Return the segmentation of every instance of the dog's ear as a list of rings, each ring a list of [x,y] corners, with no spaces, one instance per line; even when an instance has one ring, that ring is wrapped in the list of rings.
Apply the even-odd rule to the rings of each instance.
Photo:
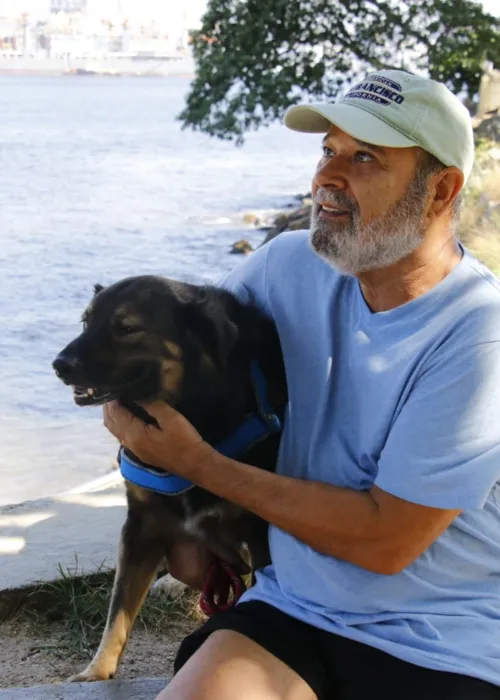
[[[178,285],[174,288],[176,300],[184,307],[193,307],[202,306],[208,299],[208,295],[207,290],[203,287],[197,287],[193,285]]]
[[[102,285],[98,283],[97,283],[95,284],[94,285],[94,296],[101,292],[105,287]]]
[[[204,338],[211,353],[218,365],[222,368],[226,366],[229,356],[235,345],[238,338],[238,326],[224,313],[225,309],[214,309],[213,305],[208,302],[200,308],[200,317],[205,321]]]
[[[182,303],[184,321],[189,331],[197,338],[201,345],[213,359],[219,367],[224,367],[238,337],[238,328],[229,317],[226,306],[213,291],[202,287],[193,287],[189,292],[189,296],[182,296],[178,299]]]
[[[215,304],[208,301],[199,307],[198,322],[201,337],[211,355],[215,360],[218,365],[222,368],[226,366],[228,358],[236,343],[238,336],[238,326],[228,317],[224,308],[218,309]]]

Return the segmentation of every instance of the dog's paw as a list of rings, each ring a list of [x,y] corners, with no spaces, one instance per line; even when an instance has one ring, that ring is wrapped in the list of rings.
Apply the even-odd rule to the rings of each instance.
[[[88,666],[85,670],[78,674],[73,675],[67,679],[67,682],[93,682],[110,680],[114,678],[114,673],[107,672],[97,667]]]
[[[151,588],[150,594],[157,597],[163,597],[169,600],[175,600],[181,597],[189,588],[187,585],[176,579],[169,574],[166,575],[158,579]]]

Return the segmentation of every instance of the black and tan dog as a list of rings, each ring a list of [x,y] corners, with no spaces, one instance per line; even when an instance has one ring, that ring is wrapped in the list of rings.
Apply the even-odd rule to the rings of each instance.
[[[217,288],[193,286],[158,277],[143,276],[129,278],[106,288],[96,285],[95,296],[83,316],[83,332],[58,355],[53,364],[60,379],[73,387],[75,401],[79,406],[98,405],[116,398],[134,412],[144,411],[134,403],[161,398],[184,414],[206,441],[215,446],[238,429],[248,415],[257,411],[257,398],[251,374],[251,364],[257,362],[265,379],[271,405],[282,416],[287,399],[284,368],[279,341],[273,324],[255,308],[240,304],[232,294]],[[169,572],[193,587],[200,587],[204,573],[215,557],[241,572],[249,571],[243,552],[250,553],[251,569],[260,568],[268,563],[267,524],[253,515],[197,487],[175,496],[156,493],[127,482],[128,513],[122,532],[115,580],[106,627],[97,653],[86,669],[72,680],[87,681],[102,680],[114,677],[135,618],[161,564],[165,562]],[[280,434],[273,434],[247,449],[238,459],[262,468],[275,469]]]

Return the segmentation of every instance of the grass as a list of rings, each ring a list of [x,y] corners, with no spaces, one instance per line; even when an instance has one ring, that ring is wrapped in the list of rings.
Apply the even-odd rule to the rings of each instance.
[[[55,581],[41,584],[33,588],[17,607],[15,611],[16,618],[29,621],[33,628],[34,635],[43,639],[47,625],[57,623],[61,628],[60,640],[55,644],[47,645],[39,644],[34,649],[51,653],[61,658],[71,656],[79,658],[90,658],[98,646],[106,621],[114,576],[114,571],[102,565],[91,573],[84,574],[79,569],[77,559],[74,567],[65,569],[59,565],[58,570],[58,577]],[[201,618],[201,614],[197,608],[197,594],[191,594],[174,601],[147,596],[135,624],[149,631],[156,632],[171,631],[187,617]]]

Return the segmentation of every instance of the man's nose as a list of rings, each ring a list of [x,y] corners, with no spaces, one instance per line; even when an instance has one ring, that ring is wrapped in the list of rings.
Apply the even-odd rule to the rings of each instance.
[[[344,168],[339,159],[332,158],[330,159],[326,159],[319,163],[317,168],[313,177],[313,191],[323,187],[328,189],[343,190],[347,189],[347,182]]]

